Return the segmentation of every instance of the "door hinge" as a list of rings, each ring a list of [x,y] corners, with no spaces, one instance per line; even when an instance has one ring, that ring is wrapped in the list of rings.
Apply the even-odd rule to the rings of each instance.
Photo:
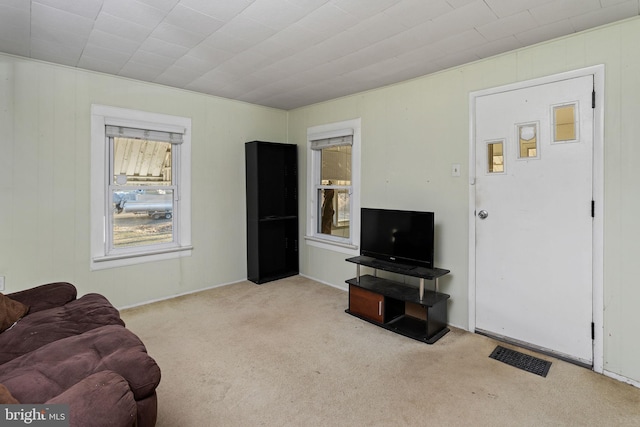
[[[591,322],[591,339],[594,340],[595,338],[595,326],[594,322]]]
[[[591,217],[594,218],[595,216],[595,202],[593,199],[591,202]]]
[[[596,94],[595,89],[593,89],[592,94],[592,109],[595,109],[596,103]]]

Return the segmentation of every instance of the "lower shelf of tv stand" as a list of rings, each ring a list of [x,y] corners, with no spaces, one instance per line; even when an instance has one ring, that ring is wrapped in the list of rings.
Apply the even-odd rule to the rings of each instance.
[[[368,275],[364,275],[359,278],[354,278],[346,281],[349,285],[349,307],[345,312],[375,325],[413,339],[430,344],[434,343],[449,331],[447,324],[447,301],[450,295],[426,290],[422,301],[419,297],[416,289],[400,283]]]
[[[365,317],[351,312],[347,309],[345,312],[375,325],[399,334],[428,344],[432,344],[439,340],[444,335],[449,332],[449,328],[445,327],[439,330],[435,335],[429,336],[423,331],[426,329],[426,322],[406,315],[401,316],[388,323],[380,323],[369,319]]]

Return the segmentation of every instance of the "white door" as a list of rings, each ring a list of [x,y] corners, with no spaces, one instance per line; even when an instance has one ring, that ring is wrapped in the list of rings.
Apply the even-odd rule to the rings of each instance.
[[[590,365],[593,361],[592,336],[592,235],[593,115],[592,104],[593,76],[584,76],[546,84],[477,97],[475,123],[476,179],[475,183],[476,275],[476,330],[518,342]]]

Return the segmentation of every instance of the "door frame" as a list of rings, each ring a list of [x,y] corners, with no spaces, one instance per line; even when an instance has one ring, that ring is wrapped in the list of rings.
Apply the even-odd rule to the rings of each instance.
[[[604,252],[603,248],[604,238],[604,78],[605,66],[601,64],[575,70],[492,88],[471,92],[469,96],[469,229],[468,274],[469,278],[468,297],[468,329],[472,332],[476,332],[476,267],[475,186],[476,166],[475,133],[476,98],[489,95],[557,82],[574,78],[593,75],[594,79],[595,99],[593,139],[593,200],[595,201],[592,234],[592,309],[594,328],[593,351],[593,371],[603,374],[604,366],[604,351],[603,347],[604,335],[603,325],[604,309],[604,296],[603,292],[604,276]]]

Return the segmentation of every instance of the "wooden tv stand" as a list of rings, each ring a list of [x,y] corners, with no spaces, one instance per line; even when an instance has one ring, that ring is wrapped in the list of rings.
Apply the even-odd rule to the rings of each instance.
[[[430,344],[434,343],[448,332],[447,323],[447,301],[451,296],[438,292],[438,278],[449,273],[449,270],[437,268],[431,269],[384,262],[365,256],[359,256],[345,260],[357,265],[357,276],[346,281],[349,285],[349,307],[346,312],[376,325],[411,338]],[[383,270],[420,279],[419,289],[409,285],[377,277],[377,270]],[[424,279],[435,281],[435,291],[424,290]],[[360,266],[374,268],[374,275],[360,275]]]

